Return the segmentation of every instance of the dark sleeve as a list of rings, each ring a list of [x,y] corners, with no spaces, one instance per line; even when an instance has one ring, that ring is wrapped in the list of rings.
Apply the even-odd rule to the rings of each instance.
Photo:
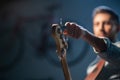
[[[120,42],[113,43],[107,38],[104,39],[104,40],[107,45],[107,50],[103,52],[99,53],[95,51],[95,53],[99,55],[100,57],[104,59],[110,63],[115,64],[119,64],[120,66]]]

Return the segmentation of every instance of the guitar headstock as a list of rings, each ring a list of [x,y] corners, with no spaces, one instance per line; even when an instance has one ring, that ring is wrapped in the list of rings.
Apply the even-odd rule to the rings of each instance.
[[[64,57],[66,54],[66,50],[68,47],[68,45],[64,35],[63,36],[63,32],[61,28],[58,24],[53,24],[52,27],[52,35],[54,38],[56,42],[57,50],[58,56],[60,57]]]

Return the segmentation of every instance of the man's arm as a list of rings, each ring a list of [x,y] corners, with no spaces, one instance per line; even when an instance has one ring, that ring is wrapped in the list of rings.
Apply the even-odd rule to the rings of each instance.
[[[107,49],[107,45],[105,44],[104,39],[100,38],[99,38],[95,36],[90,32],[81,26],[75,23],[68,22],[64,25],[66,26],[66,31],[65,29],[64,34],[70,36],[74,38],[80,38],[80,37],[86,41],[92,46],[93,46],[96,51],[99,52],[105,51]]]

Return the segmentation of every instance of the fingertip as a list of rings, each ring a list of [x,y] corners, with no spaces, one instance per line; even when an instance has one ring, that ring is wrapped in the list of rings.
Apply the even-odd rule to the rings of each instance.
[[[65,25],[65,26],[69,26],[70,24],[70,22],[66,22]]]

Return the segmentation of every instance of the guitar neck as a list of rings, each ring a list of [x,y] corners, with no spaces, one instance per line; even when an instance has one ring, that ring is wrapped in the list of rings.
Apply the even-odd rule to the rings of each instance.
[[[57,24],[53,24],[52,27],[52,35],[54,38],[56,42],[57,48],[58,57],[60,58],[61,63],[64,74],[65,80],[72,80],[69,70],[68,65],[66,59],[66,50],[68,45],[62,31],[61,26],[60,26]]]
[[[65,80],[72,80],[70,72],[68,66],[67,61],[65,56],[61,58],[61,64],[63,69]]]

